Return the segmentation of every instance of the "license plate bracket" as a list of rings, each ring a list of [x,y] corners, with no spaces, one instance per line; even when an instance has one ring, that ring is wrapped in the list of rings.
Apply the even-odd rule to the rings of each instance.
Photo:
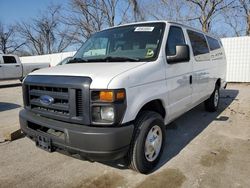
[[[39,135],[38,137],[37,135],[36,146],[46,151],[51,152],[53,151],[51,140],[50,138],[43,136]]]

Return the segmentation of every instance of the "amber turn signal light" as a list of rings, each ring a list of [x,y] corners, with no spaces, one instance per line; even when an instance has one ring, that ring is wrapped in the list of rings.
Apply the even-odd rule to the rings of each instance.
[[[114,94],[113,96],[113,91],[100,91],[99,98],[99,100],[104,101],[112,102],[113,100]]]
[[[121,101],[125,100],[126,96],[125,90],[124,89],[121,89],[117,90],[106,90],[92,91],[91,95],[91,99],[92,101],[109,102]]]
[[[125,91],[123,90],[121,90],[117,92],[116,95],[116,100],[124,100],[125,98]]]

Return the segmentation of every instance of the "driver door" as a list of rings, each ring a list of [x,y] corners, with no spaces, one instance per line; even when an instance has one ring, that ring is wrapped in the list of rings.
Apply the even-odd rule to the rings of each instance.
[[[173,119],[190,109],[190,107],[192,104],[192,63],[189,59],[189,61],[183,61],[169,64],[171,63],[166,62],[166,82],[168,90],[169,115],[169,119]],[[176,53],[176,45],[186,45],[187,41],[183,31],[181,27],[175,26],[170,26],[168,36],[166,47],[166,56],[174,56]]]

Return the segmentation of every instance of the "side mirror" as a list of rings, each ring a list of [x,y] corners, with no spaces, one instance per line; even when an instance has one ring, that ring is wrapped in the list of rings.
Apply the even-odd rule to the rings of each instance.
[[[66,64],[74,58],[70,57],[69,57],[65,63]]]
[[[188,45],[177,45],[176,48],[176,54],[171,56],[167,56],[167,62],[170,64],[181,62],[189,61],[190,60],[190,56],[189,47]]]

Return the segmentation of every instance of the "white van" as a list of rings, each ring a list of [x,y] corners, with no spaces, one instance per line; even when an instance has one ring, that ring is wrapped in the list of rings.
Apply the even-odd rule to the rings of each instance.
[[[129,24],[111,28],[98,32],[89,38],[67,64],[47,69],[39,70],[28,75],[23,82],[24,104],[25,108],[20,113],[20,122],[22,131],[35,141],[37,146],[51,152],[57,149],[61,149],[78,154],[88,159],[100,161],[108,161],[120,158],[125,158],[129,166],[142,173],[149,173],[157,165],[165,144],[165,126],[181,115],[204,101],[206,110],[213,112],[217,110],[219,104],[220,90],[225,87],[226,60],[224,51],[221,42],[211,35],[177,23],[164,21],[154,21]]]

